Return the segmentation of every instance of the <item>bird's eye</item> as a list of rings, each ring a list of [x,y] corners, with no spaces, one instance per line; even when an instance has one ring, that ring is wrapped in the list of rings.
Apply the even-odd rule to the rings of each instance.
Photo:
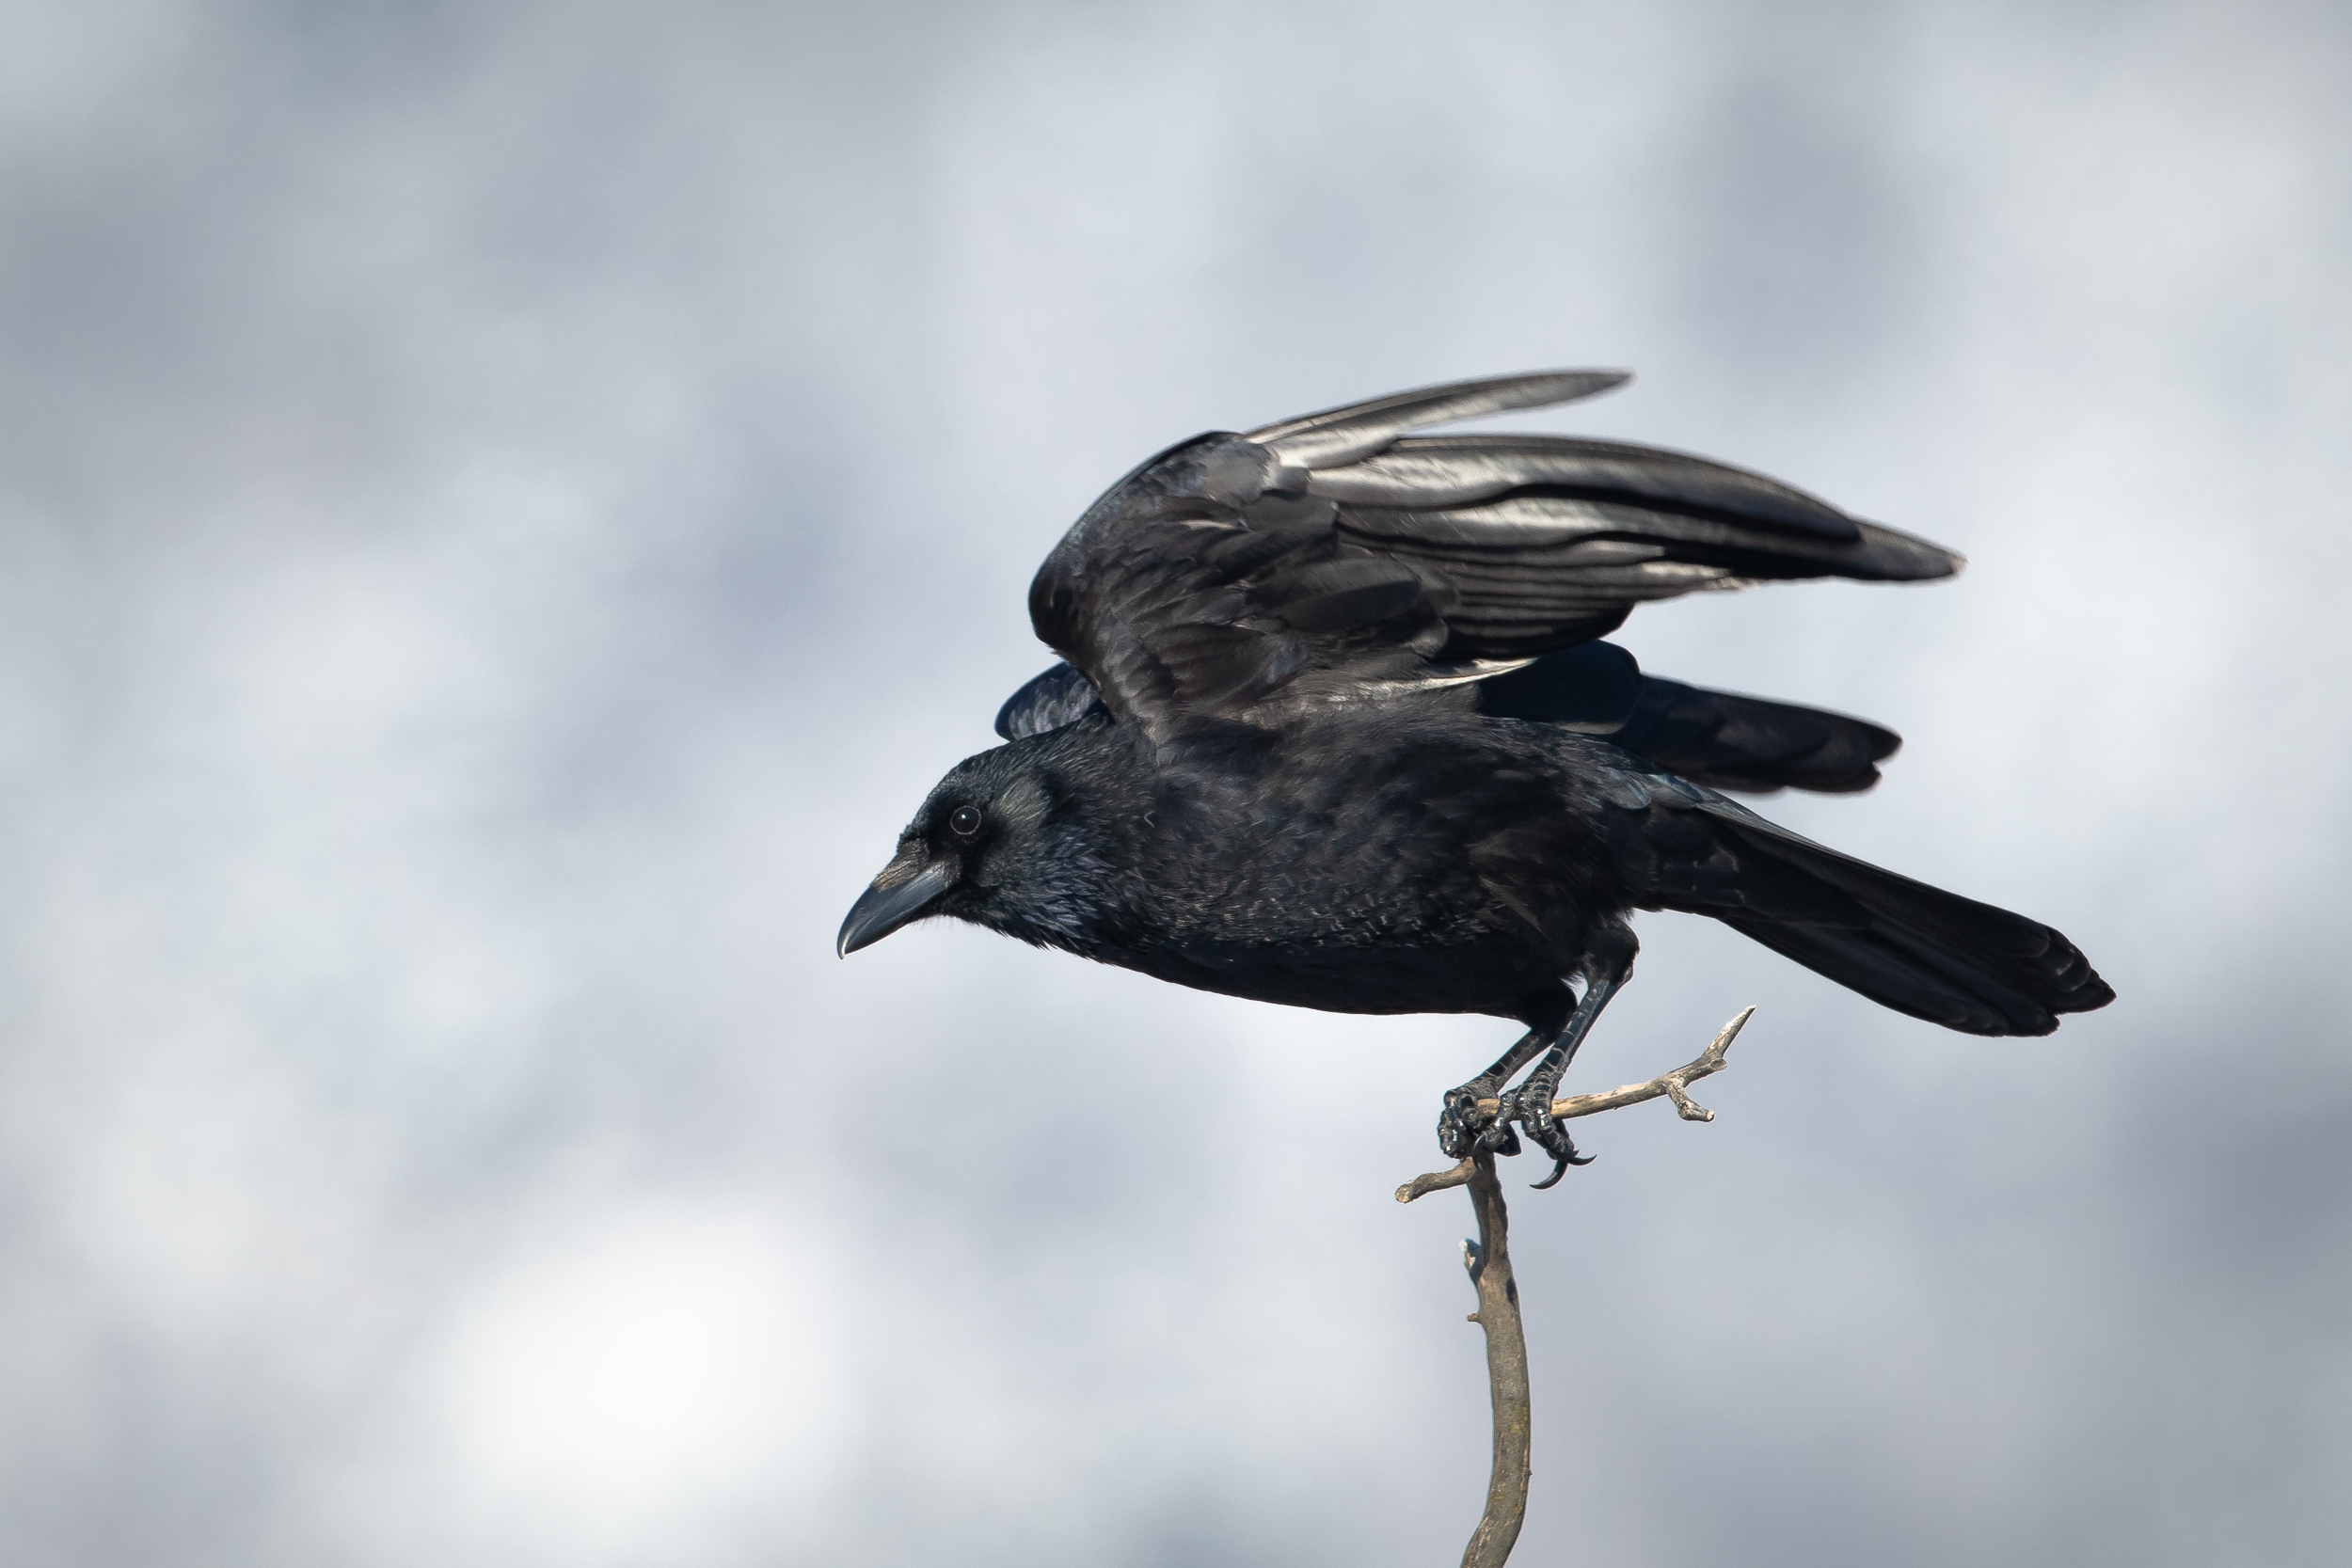
[[[948,825],[957,835],[968,838],[977,834],[981,825],[981,813],[968,804],[955,808],[948,819]]]

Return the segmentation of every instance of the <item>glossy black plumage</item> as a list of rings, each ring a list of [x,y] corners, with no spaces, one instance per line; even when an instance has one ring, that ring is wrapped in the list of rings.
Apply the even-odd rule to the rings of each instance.
[[[2048,926],[1880,870],[1777,828],[1716,791],[1867,789],[1899,739],[1868,721],[1646,676],[1625,651],[1598,641],[1642,601],[1812,576],[1906,581],[1951,575],[1960,558],[1772,480],[1688,455],[1615,443],[1528,436],[1410,436],[1420,426],[1603,391],[1622,375],[1561,372],[1426,389],[1169,448],[1106,492],[1047,557],[1029,595],[1036,631],[1065,660],[1013,695],[996,720],[1008,744],[961,763],[936,787],[841,932],[847,953],[921,915],[946,914],[1180,983],[1239,996],[1349,1012],[1475,1012],[1519,1018],[1546,1044],[1550,1079],[1631,965],[1630,912],[1662,908],[1708,914],[1887,1006],[1972,1034],[2035,1035],[2113,996],[2074,945]],[[1528,1111],[1529,1131],[1565,1149],[1545,1114]]]
[[[1543,721],[1601,738],[1692,782],[1733,792],[1769,795],[1788,786],[1830,794],[1867,790],[1880,780],[1878,768],[1901,744],[1899,736],[1882,726],[1849,716],[1705,689],[1644,674],[1629,654],[1609,642],[1596,641],[1546,655],[1470,686],[1476,710],[1492,716]],[[1005,740],[1041,734],[1104,708],[1089,682],[1065,661],[1029,680],[1002,705],[994,724]]]

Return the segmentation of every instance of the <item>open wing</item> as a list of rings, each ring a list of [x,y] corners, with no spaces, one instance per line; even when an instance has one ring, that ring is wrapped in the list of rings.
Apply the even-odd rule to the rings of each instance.
[[[1771,580],[1821,577],[1908,581],[1951,575],[1962,558],[1931,543],[1860,520],[1778,481],[1686,454],[1614,442],[1523,435],[1411,436],[1427,426],[1590,396],[1625,381],[1622,372],[1553,372],[1428,388],[1285,421],[1242,436],[1215,432],[1178,445],[1138,467],[1092,505],[1049,556],[1030,589],[1036,632],[1083,674],[1108,709],[1157,732],[1191,718],[1261,721],[1303,705],[1354,701],[1491,676],[1614,629],[1637,603]]]

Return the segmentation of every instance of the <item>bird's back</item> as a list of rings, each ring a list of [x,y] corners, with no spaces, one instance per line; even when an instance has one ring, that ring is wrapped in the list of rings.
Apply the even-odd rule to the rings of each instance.
[[[1129,956],[1097,955],[1205,990],[1340,1011],[1518,1013],[1527,993],[1571,971],[1589,926],[1621,909],[1595,874],[1605,863],[1588,794],[1560,762],[1548,726],[1483,717],[1459,702],[1423,700],[1308,715],[1271,730],[1200,725],[1151,749],[1152,809],[1119,852],[1137,866]]]

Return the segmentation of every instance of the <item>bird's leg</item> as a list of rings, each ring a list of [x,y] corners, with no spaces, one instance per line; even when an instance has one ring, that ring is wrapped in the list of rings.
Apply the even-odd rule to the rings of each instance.
[[[1590,1156],[1580,1156],[1566,1131],[1552,1115],[1551,1104],[1567,1066],[1611,998],[1629,979],[1636,945],[1629,932],[1611,930],[1597,934],[1584,960],[1585,990],[1565,1027],[1533,1074],[1499,1106],[1497,1123],[1517,1119],[1532,1140],[1556,1159],[1552,1174],[1533,1186],[1540,1190],[1555,1185],[1569,1165],[1590,1163]]]
[[[1437,1132],[1442,1151],[1450,1158],[1463,1159],[1478,1148],[1515,1156],[1520,1148],[1507,1119],[1500,1115],[1486,1123],[1475,1107],[1480,1100],[1499,1100],[1502,1087],[1558,1034],[1558,1030],[1532,1029],[1483,1074],[1446,1093]]]

